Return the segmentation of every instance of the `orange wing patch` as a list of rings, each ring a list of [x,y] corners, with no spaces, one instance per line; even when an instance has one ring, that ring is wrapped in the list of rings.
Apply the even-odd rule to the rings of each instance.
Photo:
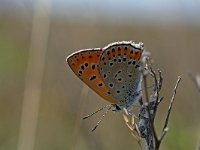
[[[134,59],[139,60],[141,56],[142,52],[141,54],[141,51],[136,51],[134,54]]]
[[[100,56],[102,53],[102,49],[89,49],[85,50],[82,50],[78,52],[74,53],[67,58],[66,60],[73,71],[78,77],[92,89],[98,94],[106,100],[112,103],[117,103],[117,101],[113,98],[106,85],[105,85],[99,72],[99,64]]]

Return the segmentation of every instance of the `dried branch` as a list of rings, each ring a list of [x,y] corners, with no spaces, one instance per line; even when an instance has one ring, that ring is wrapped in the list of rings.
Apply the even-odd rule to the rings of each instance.
[[[140,134],[138,130],[137,124],[135,123],[135,119],[133,115],[131,119],[128,118],[130,117],[128,113],[127,114],[127,110],[125,110],[125,114],[123,115],[124,119],[125,122],[127,126],[131,131],[132,136],[135,138],[141,150],[142,150],[141,139]]]
[[[150,114],[149,103],[148,93],[147,89],[148,89],[147,85],[147,81],[146,77],[147,79],[146,75],[143,75],[143,79],[145,92],[145,96],[146,102],[144,103],[145,109],[146,107],[147,114],[149,121],[150,128],[152,132],[152,135],[155,141],[157,142],[158,141],[157,134],[155,130],[154,122],[152,116],[151,112]]]
[[[161,135],[159,139],[159,145],[160,145],[164,137],[169,129],[167,128],[165,128],[161,134]]]
[[[141,108],[140,106],[139,115],[138,120],[134,120],[135,116],[133,114],[132,117],[132,122],[134,122],[135,123],[130,123],[131,121],[127,118],[129,117],[124,117],[126,124],[129,128],[130,129],[132,134],[137,140],[140,145],[140,140],[141,138],[145,139],[146,143],[146,148],[149,150],[158,150],[162,141],[166,134],[168,130],[168,125],[169,119],[171,112],[177,89],[180,81],[181,81],[181,77],[179,76],[175,85],[170,103],[165,121],[160,137],[158,139],[154,123],[155,118],[158,107],[164,98],[165,97],[160,97],[160,92],[162,87],[163,79],[162,73],[159,69],[157,73],[153,70],[151,63],[150,63],[148,58],[143,59],[141,71],[143,76],[144,89],[144,93],[143,94],[145,98],[141,99],[140,102]],[[148,74],[150,74],[153,79],[154,83],[153,82],[154,87],[153,92],[149,97],[147,82],[147,80]],[[127,116],[131,113],[126,113]]]
[[[168,126],[167,128],[169,120],[169,119],[171,112],[172,108],[175,98],[175,97],[177,90],[179,84],[181,80],[181,78],[179,75],[176,83],[176,84],[174,88],[173,93],[169,106],[167,114],[164,125],[162,131],[161,135],[159,139],[159,145],[160,145],[162,141],[168,130]]]
[[[167,127],[169,119],[171,113],[172,107],[175,97],[177,89],[178,86],[180,81],[181,81],[181,77],[179,76],[178,75],[178,79],[174,88],[172,97],[170,103],[167,115],[164,126],[162,131],[164,131]]]
[[[158,69],[159,77],[159,83],[158,81],[159,91],[160,91],[162,86],[163,80],[162,74],[161,70]]]

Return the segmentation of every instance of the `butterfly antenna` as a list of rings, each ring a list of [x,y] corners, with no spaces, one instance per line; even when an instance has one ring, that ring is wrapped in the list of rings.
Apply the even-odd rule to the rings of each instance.
[[[96,129],[99,125],[103,119],[107,114],[112,107],[112,105],[108,105],[106,106],[110,106],[102,116],[95,126],[93,127],[91,131],[92,131],[92,132],[96,130]]]
[[[102,110],[108,107],[111,107],[110,103],[109,105],[106,105],[94,112],[88,115],[83,117],[82,119],[86,119],[92,116]]]

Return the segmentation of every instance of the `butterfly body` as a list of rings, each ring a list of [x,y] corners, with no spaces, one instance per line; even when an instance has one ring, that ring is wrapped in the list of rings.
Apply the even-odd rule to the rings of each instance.
[[[66,59],[69,65],[75,74],[85,83],[98,94],[106,100],[113,104],[116,108],[116,110],[120,110],[124,108],[131,109],[138,101],[141,97],[141,84],[142,76],[140,70],[139,71],[140,65],[140,60],[143,50],[143,43],[139,43],[137,44],[131,41],[122,41],[120,42],[114,42],[103,48],[98,48],[81,50],[72,54]]]

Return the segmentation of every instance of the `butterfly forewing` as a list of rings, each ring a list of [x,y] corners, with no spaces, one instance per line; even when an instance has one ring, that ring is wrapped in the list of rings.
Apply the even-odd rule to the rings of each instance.
[[[101,75],[103,78],[104,83],[108,86],[109,90],[115,99],[117,99],[118,103],[122,103],[130,97],[133,97],[135,92],[140,88],[139,85],[141,82],[141,73],[138,68],[139,68],[139,60],[141,56],[142,52],[142,50],[138,48],[134,47],[132,42],[116,42],[104,48],[100,60],[99,67],[99,71]]]
[[[81,50],[77,52],[72,54],[66,59],[69,65],[75,74],[85,83],[98,94],[106,100],[112,103],[116,103],[117,102],[110,93],[107,86],[105,85],[104,81],[103,81],[98,69],[99,65],[100,57],[102,53],[102,49],[98,48],[94,49],[91,49]]]

